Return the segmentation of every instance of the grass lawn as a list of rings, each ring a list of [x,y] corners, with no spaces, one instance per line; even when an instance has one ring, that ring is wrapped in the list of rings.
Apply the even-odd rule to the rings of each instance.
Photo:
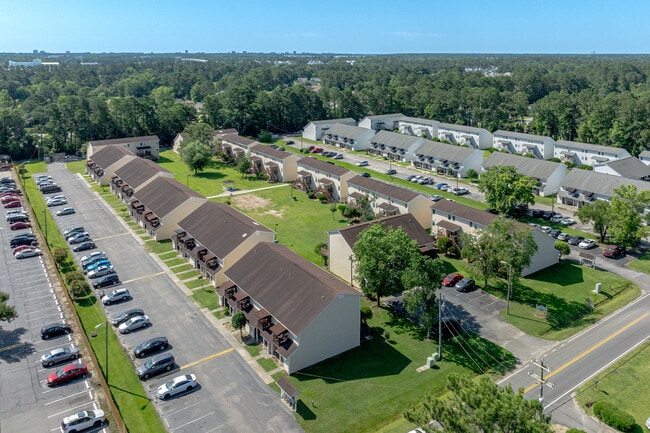
[[[268,372],[273,370],[277,368],[278,366],[274,360],[270,358],[261,358],[256,361],[262,366],[264,370]]]
[[[650,364],[647,360],[650,356],[650,343],[646,342],[601,373],[595,378],[599,381],[596,386],[593,381],[589,381],[578,390],[577,399],[579,403],[587,413],[592,413],[591,408],[597,401],[606,401],[622,409],[634,417],[637,424],[643,426],[649,416],[647,398],[650,392]],[[638,427],[635,431],[645,431],[642,427]]]
[[[193,267],[189,264],[181,264],[183,265],[179,265],[172,268],[170,266],[170,270],[176,274],[178,274],[193,269]]]
[[[214,315],[216,319],[220,320],[226,317],[226,316],[222,309],[219,309],[215,311],[214,310],[213,315]]]
[[[181,257],[176,257],[175,258],[176,254],[174,254],[174,258],[166,260],[165,263],[168,267],[171,267],[186,263],[187,263],[187,260]]]
[[[202,308],[206,308],[210,310],[217,309],[219,306],[218,301],[218,297],[215,291],[211,286],[207,288],[195,290],[191,296],[195,303]]]
[[[636,260],[629,262],[626,266],[631,269],[650,274],[650,253],[644,253]]]
[[[194,269],[190,271],[178,273],[176,274],[179,279],[182,280],[188,279],[194,277],[198,277],[200,274],[198,270]]]
[[[169,251],[171,252],[167,252],[160,254],[159,253],[159,258],[164,261],[167,260],[177,257],[179,255],[174,251]]]
[[[187,287],[192,290],[202,287],[204,287],[207,285],[205,281],[200,279],[194,279],[196,280],[191,280],[184,283],[186,287]]]
[[[166,252],[173,251],[173,247],[171,239],[165,239],[167,240],[158,241],[150,240],[145,242],[145,246],[147,250],[153,253],[157,254],[161,254]]]
[[[419,373],[417,369],[425,364],[427,357],[437,350],[437,345],[422,338],[419,328],[404,319],[394,317],[385,309],[373,308],[373,317],[369,322],[374,338],[358,347],[332,359],[304,370],[291,376],[290,380],[301,393],[298,405],[297,418],[302,427],[310,433],[331,432],[374,432],[400,418],[403,411],[411,407],[427,392],[442,392],[445,388],[446,378],[451,373],[477,374],[479,370],[490,373],[489,368],[495,366],[503,373],[516,365],[512,355],[484,340],[468,334],[457,337],[457,341],[447,340],[443,345],[443,361],[432,368]],[[485,363],[478,366],[471,361],[460,347],[460,343],[477,359],[486,359]],[[386,330],[391,334],[387,342],[383,337]],[[364,300],[364,305],[374,305]],[[315,407],[310,406],[313,400]]]
[[[244,347],[247,352],[253,357],[256,357],[260,355],[261,351],[261,347],[260,343],[255,345],[245,345]]]

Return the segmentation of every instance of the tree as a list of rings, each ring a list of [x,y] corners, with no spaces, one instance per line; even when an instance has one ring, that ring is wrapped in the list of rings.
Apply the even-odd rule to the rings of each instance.
[[[272,135],[270,132],[266,131],[260,131],[260,133],[258,135],[257,140],[262,143],[271,143],[273,139]]]
[[[183,145],[182,159],[185,164],[196,174],[204,169],[210,162],[212,157],[212,153],[209,147],[196,141],[191,141]]]
[[[478,178],[478,173],[473,169],[468,169],[466,173],[466,176],[471,180]]]
[[[402,277],[404,287],[412,288],[404,293],[404,304],[407,311],[412,315],[418,317],[419,324],[425,329],[427,339],[430,338],[431,331],[438,318],[438,306],[436,294],[436,290],[440,288],[443,277],[443,266],[440,260],[434,260],[426,256],[418,255],[412,258],[413,261],[410,267],[405,270]]]
[[[63,248],[56,248],[53,253],[53,258],[59,269],[64,265],[68,258],[68,254],[67,249]]]
[[[610,225],[612,217],[611,208],[611,203],[604,200],[597,200],[593,202],[586,204],[578,209],[575,214],[577,217],[583,224],[592,223],[593,227],[593,231],[599,235],[601,243],[605,241],[605,238]]]
[[[570,248],[567,243],[561,241],[558,241],[554,243],[554,248],[558,251],[560,258],[560,260],[563,255],[569,255],[570,253]]]
[[[246,325],[247,321],[245,317],[243,312],[239,311],[232,316],[231,321],[233,328],[240,330],[240,337],[243,338],[243,334],[242,331],[243,329]]]
[[[194,141],[207,146],[212,147],[213,139],[213,130],[212,126],[206,123],[199,122],[188,125],[185,129],[184,134],[189,143]]]
[[[530,265],[531,259],[538,249],[532,233],[532,229],[517,222],[503,217],[497,217],[488,226],[475,237],[466,234],[462,234],[462,256],[468,259],[475,274],[482,278],[486,287],[488,283],[488,279],[494,275],[499,268],[501,260],[512,266],[512,284],[514,284],[524,268]]]
[[[614,241],[618,244],[633,247],[637,245],[642,238],[646,237],[650,233],[650,229],[646,226],[642,224],[643,219],[642,214],[645,208],[650,207],[650,190],[646,190],[638,191],[636,186],[632,185],[622,185],[614,190],[615,194],[611,199],[611,220],[610,233]]]
[[[450,392],[443,397],[437,397],[432,394],[426,395],[420,403],[405,413],[405,417],[427,432],[439,431],[429,423],[434,420],[441,424],[445,432],[456,433],[504,432],[531,433],[548,433],[552,431],[550,424],[550,415],[543,414],[543,408],[539,401],[524,399],[522,390],[515,394],[510,386],[500,387],[487,376],[483,376],[475,380],[467,376],[452,374],[447,381],[447,388]]]
[[[533,188],[536,182],[531,178],[518,173],[515,167],[511,166],[494,166],[480,176],[478,189],[485,194],[486,202],[500,213],[504,214],[512,212],[517,205],[530,204],[534,204]]]
[[[250,159],[247,155],[243,155],[239,161],[238,161],[236,169],[242,174],[242,178],[244,177],[247,172],[251,169],[252,165]]]
[[[353,261],[356,271],[356,278],[364,294],[376,298],[378,308],[380,304],[380,297],[413,288],[404,285],[410,282],[409,278],[405,278],[405,271],[413,265],[420,252],[416,242],[410,239],[406,233],[400,228],[396,229],[384,227],[381,223],[375,223],[360,233],[353,247]]]
[[[8,305],[7,302],[11,296],[4,292],[0,292],[0,321],[5,321],[10,322],[14,319],[18,317],[18,314],[14,306]]]
[[[329,209],[332,215],[333,222],[335,219],[335,214],[337,210],[337,206],[336,203],[331,203]]]
[[[69,291],[73,300],[80,298],[86,295],[90,289],[90,285],[88,283],[84,278],[80,280],[73,280],[69,285]]]

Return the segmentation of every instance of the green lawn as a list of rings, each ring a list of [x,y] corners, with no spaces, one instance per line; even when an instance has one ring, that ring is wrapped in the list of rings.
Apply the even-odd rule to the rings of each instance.
[[[179,279],[182,280],[188,279],[194,277],[198,277],[200,274],[199,270],[193,269],[192,270],[185,272],[178,273],[176,274]]]
[[[264,370],[268,372],[278,368],[277,364],[273,359],[269,358],[261,358],[257,359],[257,361],[262,367]]]
[[[650,274],[650,253],[644,253],[636,260],[629,262],[626,266],[631,269]]]
[[[244,347],[249,354],[253,357],[256,357],[260,355],[261,351],[261,346],[260,344],[257,344],[253,345],[245,345]]]
[[[592,380],[584,384],[577,392],[577,401],[587,413],[592,413],[591,408],[597,401],[606,401],[622,409],[634,417],[639,426],[643,426],[650,415],[648,408],[647,397],[650,393],[650,363],[648,359],[650,355],[650,343],[646,342],[595,377],[597,385]],[[634,431],[646,431],[642,427]]]
[[[198,305],[202,308],[206,308],[210,310],[213,310],[219,307],[218,301],[218,297],[214,289],[211,286],[206,288],[196,290],[192,293],[191,297],[197,305]]]
[[[187,287],[192,290],[202,287],[209,286],[210,284],[205,282],[205,280],[199,279],[194,279],[196,280],[191,280],[184,283],[186,287]]]
[[[187,271],[193,269],[191,265],[186,263],[187,264],[182,264],[169,269],[176,274],[182,273]]]
[[[187,263],[187,260],[181,257],[174,257],[174,258],[166,260],[165,263],[168,267],[171,267],[186,263]]]
[[[159,254],[159,258],[164,261],[167,260],[174,258],[178,256],[177,252],[173,251],[168,251],[170,252],[167,252]]]
[[[159,241],[150,240],[145,242],[145,246],[147,249],[149,251],[156,254],[161,254],[166,252],[173,251],[173,247],[172,243],[170,239]]]

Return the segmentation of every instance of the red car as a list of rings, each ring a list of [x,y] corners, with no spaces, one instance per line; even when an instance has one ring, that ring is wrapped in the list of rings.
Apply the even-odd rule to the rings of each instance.
[[[16,253],[26,249],[36,249],[36,247],[31,245],[20,245],[12,250],[12,254],[14,254],[15,256]]]
[[[2,204],[6,204],[10,202],[16,201],[20,201],[20,199],[18,196],[12,195],[8,195],[10,196],[5,196],[0,199],[0,200]]]
[[[18,201],[12,201],[5,204],[4,203],[4,208],[15,208],[22,207],[20,200],[16,200]]]
[[[75,379],[84,376],[88,373],[87,364],[83,363],[75,363],[64,366],[55,372],[50,374],[47,378],[47,385],[50,386],[60,385],[61,384]]]
[[[451,273],[453,274],[448,274],[443,280],[443,285],[447,287],[451,287],[455,285],[461,280],[465,277],[462,274],[458,273]]]
[[[312,153],[321,153],[323,152],[323,148],[319,148],[318,146],[318,148],[314,148],[312,151]]]
[[[9,226],[11,230],[16,230],[28,228],[31,228],[31,224],[28,222],[18,222],[14,223],[9,225],[11,226]]]
[[[10,191],[5,191],[0,193],[0,197],[17,197],[19,196],[15,193]]]

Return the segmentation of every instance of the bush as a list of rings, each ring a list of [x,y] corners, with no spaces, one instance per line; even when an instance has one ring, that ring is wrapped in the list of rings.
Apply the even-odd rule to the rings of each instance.
[[[565,433],[588,433],[583,430],[572,428],[566,431],[568,432]]]
[[[630,432],[634,431],[636,424],[634,418],[629,414],[612,404],[601,401],[594,405],[593,410],[596,416],[608,425],[623,432]]]
[[[89,292],[90,288],[89,283],[84,280],[75,280],[70,283],[69,290],[71,296],[73,300],[80,298],[84,296]]]
[[[80,280],[85,281],[85,277],[83,273],[78,271],[73,271],[75,272],[69,272],[64,275],[65,282],[67,285],[71,285],[73,281]]]
[[[308,195],[307,193],[309,199],[313,199],[315,197],[315,193],[311,191],[309,193],[308,191]]]

